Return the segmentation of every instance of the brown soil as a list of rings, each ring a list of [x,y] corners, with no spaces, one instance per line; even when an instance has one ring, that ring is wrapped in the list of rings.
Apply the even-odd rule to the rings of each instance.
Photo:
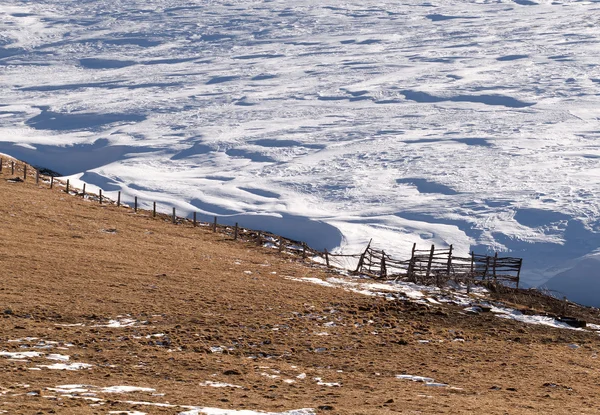
[[[42,356],[18,360],[0,357],[0,411],[12,414],[102,414],[118,411],[177,414],[186,408],[153,406],[129,401],[280,412],[301,408],[314,408],[318,414],[386,414],[391,413],[504,414],[597,414],[600,410],[597,394],[600,385],[599,336],[595,333],[528,325],[495,317],[489,313],[466,315],[459,306],[427,306],[406,302],[393,302],[285,278],[292,277],[326,277],[326,271],[272,250],[237,241],[204,227],[175,225],[142,212],[83,200],[29,179],[24,183],[8,183],[6,168],[0,178],[0,352],[37,351],[70,355],[71,361],[92,364],[92,368],[73,371],[37,367],[57,363]],[[80,393],[70,397],[50,389],[67,383],[105,387],[123,385],[155,388],[156,392],[96,393],[99,403]],[[450,387],[435,387],[395,377],[400,374],[427,376]],[[139,322],[130,327],[98,327],[121,315]],[[242,386],[219,388],[202,385],[208,380]],[[50,349],[35,348],[41,340],[59,342]],[[582,309],[581,313],[593,319],[593,311]],[[340,386],[319,385],[317,379]]]

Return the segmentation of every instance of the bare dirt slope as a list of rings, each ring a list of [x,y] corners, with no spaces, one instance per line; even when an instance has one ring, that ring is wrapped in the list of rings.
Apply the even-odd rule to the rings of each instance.
[[[5,170],[0,179],[0,414],[102,414],[123,411],[174,414],[191,410],[190,406],[281,412],[312,407],[316,413],[357,414],[420,413],[484,414],[599,413],[600,405],[597,394],[600,384],[599,339],[596,333],[528,325],[484,314],[468,316],[457,306],[393,302],[285,278],[290,277],[325,277],[325,271],[278,252],[233,240],[204,228],[173,224],[146,214],[83,200],[29,179],[24,183],[8,183]],[[425,376],[449,386],[437,387],[395,377],[402,374]],[[118,393],[108,387],[127,386],[150,389]],[[213,387],[221,383],[235,386]]]

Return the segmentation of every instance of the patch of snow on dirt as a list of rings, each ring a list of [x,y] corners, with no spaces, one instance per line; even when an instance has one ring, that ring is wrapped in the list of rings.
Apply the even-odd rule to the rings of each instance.
[[[207,381],[203,381],[205,382],[200,383],[200,386],[204,386],[221,388],[225,387],[236,388],[243,388],[240,386],[221,382]]]
[[[314,415],[317,413],[311,408],[307,408],[276,413],[272,412],[263,412],[247,410],[231,410],[215,408],[205,407],[203,408],[199,407],[191,410],[179,413],[179,415],[198,415],[202,414],[213,415]]]
[[[495,313],[497,317],[519,321],[524,323],[549,326],[555,328],[568,329],[581,331],[584,329],[573,327],[554,318],[540,315],[526,315],[515,309],[492,306],[491,312]]]
[[[375,282],[363,282],[365,277],[339,276],[322,280],[318,278],[300,278],[288,277],[288,279],[313,283],[330,287],[337,287],[364,295],[377,296],[382,296],[390,300],[407,300],[426,304],[428,302],[435,305],[452,304],[463,307],[466,313],[477,314],[483,311],[480,306],[483,298],[487,297],[489,292],[486,288],[474,286],[467,291],[467,287],[457,283],[451,282],[442,288],[431,286],[421,285],[403,281]],[[550,317],[541,315],[526,315],[517,310],[497,304],[496,306],[485,303],[498,318],[510,319],[528,324],[543,325],[561,329],[584,330],[580,328],[576,328]],[[587,324],[588,329],[600,331],[600,325]],[[433,294],[435,298],[428,297]],[[389,294],[399,294],[394,296]]]
[[[341,387],[341,385],[340,383],[332,382],[323,382],[321,377],[315,377],[314,379],[317,383],[317,385],[331,387]]]
[[[54,363],[56,364],[48,365],[38,365],[39,368],[45,368],[53,370],[63,370],[72,371],[91,368],[93,366],[92,364],[84,363],[73,363],[69,364],[61,363]]]
[[[437,387],[447,387],[448,385],[446,384],[435,382],[434,379],[426,377],[421,376],[407,375],[398,375],[395,377],[399,379],[410,380],[416,382],[420,382],[425,384],[426,386]]]
[[[65,362],[69,360],[70,360],[70,356],[66,355],[56,354],[50,354],[46,356],[46,359],[52,360],[56,360]]]
[[[2,351],[4,352],[0,352],[0,357],[5,357],[11,359],[25,359],[34,357],[38,357],[42,354],[41,353],[32,351],[26,352],[8,352]]]
[[[152,388],[145,387],[129,386],[114,386],[108,387],[101,388],[97,391],[104,393],[120,393],[141,392],[155,392],[156,390]]]
[[[97,325],[93,327],[108,327],[112,328],[129,327],[133,326],[137,323],[139,323],[137,320],[129,318],[119,318],[115,319],[111,319],[106,325]]]

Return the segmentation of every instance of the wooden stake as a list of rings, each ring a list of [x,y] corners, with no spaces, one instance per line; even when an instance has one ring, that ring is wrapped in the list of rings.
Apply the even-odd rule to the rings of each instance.
[[[4,159],[0,158],[0,173],[2,173],[2,170],[3,160]]]
[[[451,273],[452,259],[453,245],[450,245],[449,249],[447,267],[447,275],[449,276]]]
[[[487,279],[488,274],[489,270],[489,266],[490,258],[489,256],[486,256],[486,266],[484,271],[484,275],[483,279]]]
[[[138,206],[138,199],[136,195],[134,198],[134,212],[138,213],[137,212]]]
[[[429,277],[430,275],[431,268],[434,254],[435,248],[436,247],[432,244],[428,261],[427,269],[426,273],[426,277]]]
[[[471,259],[470,272],[473,277],[474,271],[474,251],[472,251],[471,254]]]
[[[407,276],[410,282],[416,282],[416,276],[414,271],[416,259],[415,256],[416,247],[416,243],[414,243],[413,246],[411,254],[411,258],[409,264],[407,272]]]
[[[330,265],[329,258],[329,254],[327,249],[326,248],[324,252],[325,254],[326,265],[329,269]]]
[[[175,224],[176,222],[176,209],[174,206],[172,209],[172,223]]]
[[[380,277],[382,278],[386,278],[387,276],[387,269],[385,261],[385,257],[386,257],[385,251],[382,251],[382,256],[380,270]]]
[[[39,184],[39,170],[36,170],[36,184]],[[0,170],[1,172],[1,167]]]
[[[69,193],[69,179],[67,179],[66,188],[65,192],[68,193]]]
[[[496,251],[493,261],[493,277],[495,282],[497,277],[496,274],[496,269],[498,254]]]
[[[216,232],[217,230],[217,218],[215,215],[213,225],[213,232]]]
[[[82,189],[83,197],[84,198],[85,198],[86,190],[86,183],[84,183],[83,186],[83,191]]]
[[[197,212],[193,212],[193,226],[196,227],[197,225]]]
[[[53,188],[54,176],[51,176],[50,187],[51,190]]]
[[[262,235],[260,231],[259,231],[257,235],[257,245],[260,246],[262,245]]]
[[[121,191],[118,192],[117,203],[117,207],[120,207],[121,201]]]
[[[24,168],[24,172],[23,179],[26,180],[27,176],[27,166],[25,163]]]
[[[11,163],[11,174],[14,175],[14,166],[15,164],[13,160]]]
[[[371,239],[367,246],[365,250],[361,255],[359,259],[359,261],[357,267],[355,271],[356,273],[360,272],[362,268],[364,263],[365,255],[369,252],[370,248],[370,245],[372,241],[372,239]]]
[[[156,201],[154,201],[153,204],[153,217],[156,217]]]
[[[99,203],[102,204],[102,189],[99,189]]]
[[[278,249],[279,247],[279,252],[282,252],[283,250],[283,240],[281,236],[279,236],[279,244]]]
[[[238,236],[238,224],[236,221],[234,231],[234,240],[237,240]]]
[[[304,242],[302,242],[302,257],[305,258],[306,258],[306,243]]]

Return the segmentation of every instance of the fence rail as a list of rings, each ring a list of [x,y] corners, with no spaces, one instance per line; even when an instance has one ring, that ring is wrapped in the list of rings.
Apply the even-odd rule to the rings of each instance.
[[[213,232],[220,232],[235,240],[241,240],[276,249],[280,252],[300,256],[333,268],[339,268],[381,279],[403,279],[424,284],[441,284],[449,280],[470,284],[481,282],[491,282],[519,286],[522,259],[513,257],[499,257],[497,251],[494,256],[471,253],[468,257],[455,256],[452,245],[443,249],[438,249],[433,245],[428,249],[417,249],[416,242],[413,246],[410,258],[405,260],[394,258],[384,251],[373,248],[371,240],[362,253],[352,254],[331,253],[326,250],[320,251],[311,248],[304,242],[282,237],[269,232],[241,228],[237,222],[234,226],[219,224],[216,215],[211,222],[202,222],[197,220],[197,213],[193,211],[193,220],[177,216],[175,207],[168,213],[157,212],[157,202],[153,201],[153,211],[145,211],[153,217],[158,217],[176,224],[190,224],[194,227],[207,228]],[[6,180],[13,182],[32,180],[53,189],[59,188],[68,194],[107,205],[132,209],[135,213],[139,213],[138,197],[134,197],[133,208],[121,202],[121,191],[118,192],[116,201],[106,197],[100,188],[97,194],[86,191],[85,183],[82,189],[74,188],[68,179],[64,182],[57,180],[22,162],[11,158],[0,157],[0,174],[4,175],[10,171],[11,178]]]

